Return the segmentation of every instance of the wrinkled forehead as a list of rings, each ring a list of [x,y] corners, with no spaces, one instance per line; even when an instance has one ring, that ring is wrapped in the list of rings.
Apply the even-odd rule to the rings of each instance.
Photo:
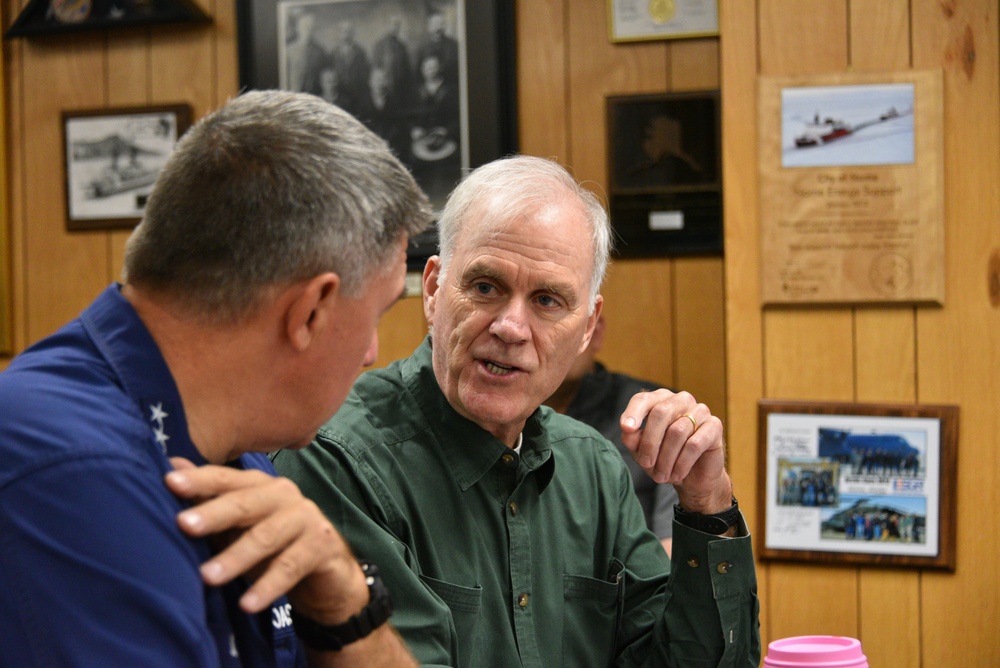
[[[538,227],[538,235],[561,234],[579,235],[581,239],[587,239],[589,248],[593,248],[593,232],[585,207],[573,193],[555,185],[542,196],[511,198],[501,193],[479,200],[469,210],[455,237],[456,249],[488,245],[515,224],[527,224]]]

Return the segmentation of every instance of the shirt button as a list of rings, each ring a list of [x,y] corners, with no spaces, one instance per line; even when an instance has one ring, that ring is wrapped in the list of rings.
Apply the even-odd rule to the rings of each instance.
[[[687,559],[687,564],[689,567],[696,568],[700,565],[700,560],[696,556],[692,556]]]
[[[509,503],[509,510],[511,515],[514,516],[518,514],[519,509],[517,504],[514,500]]]
[[[517,604],[522,608],[527,607],[528,603],[528,596],[525,592],[518,595]]]
[[[508,466],[513,464],[515,459],[514,455],[510,453],[504,453],[501,458],[504,464],[508,465]]]
[[[721,574],[725,574],[729,572],[733,565],[731,562],[724,561],[717,564],[716,570]]]

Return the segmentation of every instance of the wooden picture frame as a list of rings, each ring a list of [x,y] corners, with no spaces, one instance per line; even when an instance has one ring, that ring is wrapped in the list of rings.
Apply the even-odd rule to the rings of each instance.
[[[893,72],[845,72],[758,78],[758,114],[761,257],[761,300],[767,306],[850,304],[945,304],[944,130],[943,77],[942,70],[906,70]]]
[[[606,98],[609,210],[616,239],[615,253],[620,257],[644,257],[698,255],[721,255],[723,249],[721,143],[721,116],[719,91],[692,92],[643,95],[610,96]]]
[[[186,103],[137,107],[111,108],[66,111],[61,114],[63,134],[67,229],[72,231],[134,227],[141,218],[146,201],[154,183],[178,140],[191,124],[192,110]]]
[[[866,566],[891,566],[955,570],[955,540],[958,407],[949,405],[910,405],[764,401],[759,402],[759,445],[761,481],[759,487],[761,558]]]
[[[468,170],[517,150],[514,8],[513,0],[443,0],[433,5],[416,0],[238,0],[240,79],[243,89],[283,88],[317,93],[346,109],[383,137],[412,172],[438,212],[443,206],[449,193]],[[413,271],[422,271],[426,258],[437,252],[436,232],[432,228],[411,241],[407,266]],[[420,95],[418,77],[424,77],[428,56],[438,55],[440,90],[456,90],[455,101],[445,105],[445,95]],[[387,90],[381,112],[372,100],[374,85]],[[377,85],[371,72],[381,70]],[[332,79],[340,90],[333,95]],[[304,29],[298,25],[307,16]],[[409,66],[395,65],[408,60]]]
[[[614,43],[692,38],[716,36],[719,31],[719,21],[718,0],[607,0],[608,28],[610,41]]]

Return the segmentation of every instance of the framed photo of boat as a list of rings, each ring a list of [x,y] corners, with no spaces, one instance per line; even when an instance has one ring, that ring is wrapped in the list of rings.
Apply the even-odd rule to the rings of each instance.
[[[942,73],[936,70],[885,73],[856,72],[784,77],[763,77],[759,80],[760,198],[762,270],[762,300],[767,305],[820,304],[944,304],[944,201]]]
[[[763,479],[759,485],[761,517],[762,559],[798,560],[845,564],[955,569],[956,464],[959,408],[953,405],[899,405],[763,401],[759,403],[760,469]]]
[[[137,224],[141,218],[152,186],[180,137],[190,125],[192,118],[191,107],[185,103],[154,106],[66,111],[62,113],[63,138],[65,153],[67,228],[73,230],[128,228]]]

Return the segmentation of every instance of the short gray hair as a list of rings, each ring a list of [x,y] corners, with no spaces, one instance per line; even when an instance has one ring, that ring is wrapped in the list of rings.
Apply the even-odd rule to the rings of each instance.
[[[501,231],[512,221],[563,194],[576,198],[590,223],[594,258],[589,295],[590,306],[592,312],[605,275],[612,247],[612,235],[608,216],[603,205],[595,195],[577,182],[569,172],[553,160],[528,156],[510,156],[486,164],[472,171],[452,192],[438,222],[438,230],[442,279],[455,251],[457,235],[466,226],[473,226],[473,234],[489,234]]]
[[[331,270],[340,276],[345,294],[353,298],[362,293],[370,278],[387,268],[400,238],[421,232],[431,220],[429,202],[405,167],[392,154],[385,142],[347,113],[313,95],[280,91],[252,91],[237,97],[193,126],[180,140],[152,190],[143,219],[127,243],[123,281],[168,294],[193,311],[217,321],[238,321],[254,309],[266,288],[303,280]]]

